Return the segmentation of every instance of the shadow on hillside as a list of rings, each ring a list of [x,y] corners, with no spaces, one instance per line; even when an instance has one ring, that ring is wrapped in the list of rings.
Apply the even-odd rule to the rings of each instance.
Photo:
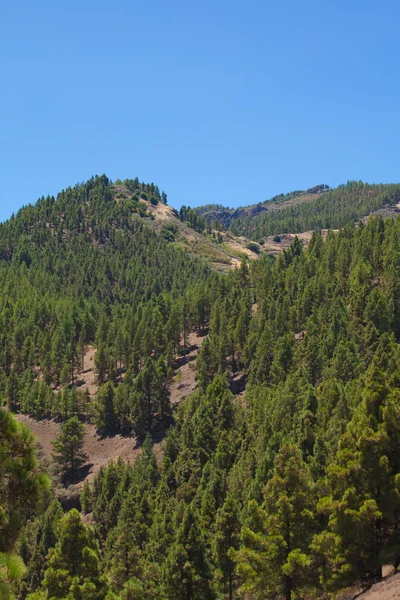
[[[62,483],[66,488],[71,485],[74,485],[80,483],[85,480],[88,475],[93,467],[93,463],[87,462],[74,472],[70,472],[66,473],[62,479]]]

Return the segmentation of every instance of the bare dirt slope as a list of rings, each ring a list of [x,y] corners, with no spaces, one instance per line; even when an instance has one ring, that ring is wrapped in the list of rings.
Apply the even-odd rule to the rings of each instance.
[[[106,437],[102,438],[97,434],[95,425],[89,424],[85,424],[85,432],[83,448],[87,456],[87,464],[91,466],[88,471],[88,481],[92,480],[96,472],[111,461],[121,457],[125,460],[134,461],[137,455],[141,450],[136,447],[136,440],[132,437],[125,437],[118,435],[111,437]],[[36,437],[39,446],[47,460],[51,461],[52,457],[53,449],[51,442],[56,438],[60,431],[60,424],[52,420],[47,419],[37,420],[27,415],[18,414],[15,418],[27,425]]]
[[[53,449],[51,442],[56,438],[60,431],[60,424],[55,422],[54,420],[46,419],[37,420],[33,417],[23,414],[16,414],[15,416],[18,420],[26,425],[30,429],[37,439],[38,444],[44,455],[47,459],[51,460]]]
[[[184,356],[177,359],[179,367],[176,369],[175,376],[170,388],[170,398],[172,406],[174,406],[178,404],[193,393],[197,386],[195,379],[196,372],[195,367],[195,362],[198,352],[204,341],[205,337],[197,332],[191,332],[188,337],[188,341],[190,348],[190,352]]]
[[[382,570],[383,576],[382,580],[366,589],[358,586],[353,586],[353,587],[338,593],[335,600],[400,600],[400,573],[394,571],[393,565],[385,565]]]
[[[265,238],[265,242],[263,248],[266,253],[277,254],[287,249],[291,244],[297,236],[302,242],[304,247],[308,247],[307,246],[311,239],[314,231],[308,231],[300,233],[288,233],[282,234],[278,236],[269,236]],[[325,239],[328,233],[328,229],[322,229],[321,232],[323,238]],[[276,237],[280,238],[279,242],[275,241],[274,238],[278,238]],[[339,230],[331,230],[336,232]]]
[[[269,236],[265,239],[265,243],[263,247],[266,252],[273,254],[277,254],[283,251],[288,248],[296,237],[297,237],[302,241],[304,246],[307,246],[312,236],[312,231],[295,234],[288,233],[277,236]],[[279,242],[275,241],[278,237],[280,240]]]
[[[147,210],[158,220],[164,222],[175,222],[179,223],[179,217],[177,211],[173,208],[160,202],[154,206],[149,202],[145,202],[147,205]],[[140,201],[144,202],[143,200]]]
[[[275,255],[281,253],[288,248],[297,236],[306,248],[313,235],[312,230],[300,233],[287,233],[276,236],[269,236],[264,239],[264,244],[260,246],[260,254],[266,253]],[[224,244],[224,248],[230,250],[233,254],[231,267],[237,267],[241,261],[240,257],[244,255],[253,259],[258,258],[259,255],[248,248],[247,245],[251,240],[243,236],[234,236],[230,231],[221,233]],[[328,230],[322,230],[323,237],[326,237]],[[281,241],[274,241],[277,239]]]
[[[88,481],[92,480],[96,472],[111,461],[120,458],[133,462],[142,450],[137,446],[135,437],[117,435],[110,437],[101,437],[97,434],[95,425],[86,423],[83,449],[87,456],[88,474]],[[195,358],[206,336],[193,332],[188,335],[188,342],[190,349],[189,353],[179,359],[179,364],[175,378],[171,385],[171,402],[174,406],[193,393],[197,386],[195,379]],[[46,459],[51,462],[53,450],[52,442],[60,432],[60,423],[50,419],[43,419],[39,420],[27,415],[17,414],[16,418],[21,422],[27,425],[36,437],[38,445]],[[94,366],[95,347],[88,345],[85,352],[83,372],[78,375],[78,380],[83,388],[87,388],[91,396],[94,396],[98,388]],[[154,444],[154,451],[158,457],[161,453],[162,441]]]
[[[388,576],[378,583],[374,585],[368,590],[356,596],[357,600],[400,600],[400,573],[395,573]]]
[[[94,361],[96,352],[96,348],[94,346],[88,345],[85,349],[83,364],[83,370],[77,374],[77,381],[84,391],[87,388],[92,399],[97,392],[98,388],[97,377],[95,371],[95,365]]]
[[[220,233],[223,240],[224,248],[229,251],[233,254],[232,265],[232,269],[240,264],[242,256],[246,256],[249,258],[257,258],[257,254],[248,248],[246,247],[250,240],[243,236],[237,236],[233,235],[230,231]]]
[[[146,211],[154,218],[151,220],[147,219],[146,223],[159,231],[167,224],[172,223],[177,226],[178,232],[174,244],[184,251],[206,258],[217,270],[225,270],[235,265],[237,261],[230,254],[222,249],[212,240],[207,237],[200,234],[180,221],[178,211],[170,206],[159,202],[155,206],[148,200],[140,198],[140,202],[146,206]],[[123,185],[119,184],[114,186],[115,190],[115,197],[117,201],[131,197],[132,193]]]

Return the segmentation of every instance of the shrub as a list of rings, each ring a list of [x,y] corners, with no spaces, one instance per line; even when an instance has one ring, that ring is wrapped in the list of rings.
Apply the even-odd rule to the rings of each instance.
[[[273,241],[277,243],[280,243],[281,241],[281,239],[279,235],[275,235],[273,238]]]
[[[258,244],[254,242],[248,242],[250,243],[246,244],[246,248],[247,248],[253,252],[257,254],[261,253],[260,252],[260,248]]]
[[[169,223],[165,225],[164,224],[164,229],[171,231],[174,235],[176,235],[178,231],[178,225],[175,223]]]
[[[173,242],[175,238],[173,232],[165,228],[163,228],[161,232],[162,237],[169,242]]]

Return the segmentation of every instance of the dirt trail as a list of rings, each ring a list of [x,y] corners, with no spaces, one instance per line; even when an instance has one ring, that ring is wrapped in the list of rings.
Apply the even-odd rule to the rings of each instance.
[[[91,399],[97,393],[98,389],[97,377],[95,371],[95,365],[94,358],[95,360],[96,349],[94,346],[88,345],[85,349],[83,364],[83,370],[76,375],[77,379],[77,383],[83,390],[88,389]]]
[[[195,360],[200,349],[205,339],[206,335],[201,335],[197,332],[191,332],[188,337],[188,341],[190,348],[190,352],[184,356],[177,359],[179,366],[177,370],[173,381],[170,388],[170,400],[173,407],[192,394],[197,387],[197,383],[195,380],[196,373],[195,364]]]

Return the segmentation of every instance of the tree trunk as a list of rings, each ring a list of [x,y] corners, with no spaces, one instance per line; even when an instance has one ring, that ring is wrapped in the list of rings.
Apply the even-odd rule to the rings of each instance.
[[[291,579],[289,576],[285,575],[284,578],[284,584],[285,592],[284,590],[285,596],[285,600],[291,600],[292,594],[292,584]]]

